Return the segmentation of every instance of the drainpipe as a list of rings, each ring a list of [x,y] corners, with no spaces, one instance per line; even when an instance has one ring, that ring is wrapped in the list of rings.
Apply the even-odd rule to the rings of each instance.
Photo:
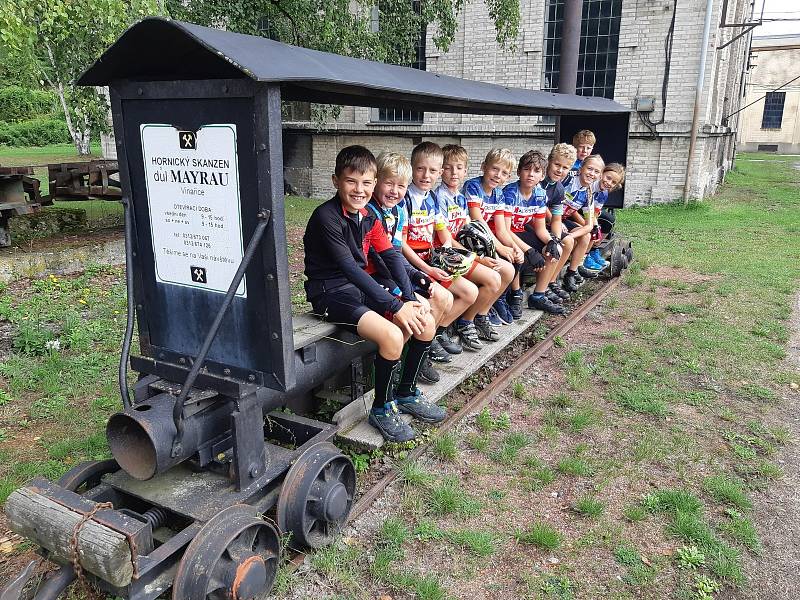
[[[558,93],[575,94],[576,92],[578,63],[581,32],[581,25],[583,0],[565,0],[562,33],[561,48],[559,66],[559,80]]]
[[[710,36],[711,19],[714,0],[707,0],[703,35],[701,47],[701,53],[694,105],[691,129],[683,197],[684,205],[688,205],[689,195],[689,184],[692,173],[692,159],[697,136],[699,121],[699,114],[705,74],[707,52]]]

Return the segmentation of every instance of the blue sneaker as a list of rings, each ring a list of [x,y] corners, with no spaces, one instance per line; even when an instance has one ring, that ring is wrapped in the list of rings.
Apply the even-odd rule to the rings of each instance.
[[[592,259],[590,255],[586,255],[583,265],[584,268],[593,271],[600,271],[603,267],[597,263]]]
[[[493,305],[489,310],[487,314],[487,318],[492,325],[496,327],[504,325],[499,316]]]
[[[506,325],[512,324],[514,319],[505,297],[501,296],[495,303],[493,306],[494,307],[501,322]]]
[[[416,437],[414,430],[400,419],[400,412],[396,403],[392,401],[383,407],[373,408],[370,412],[368,419],[369,424],[376,428],[387,441],[396,442],[403,442],[408,441]]]
[[[610,263],[604,259],[598,248],[594,248],[589,254],[593,261],[598,264],[603,268]]]

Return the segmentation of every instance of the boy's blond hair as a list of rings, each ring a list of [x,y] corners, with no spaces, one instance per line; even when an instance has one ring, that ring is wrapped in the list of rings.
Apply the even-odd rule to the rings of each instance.
[[[405,180],[406,185],[410,182],[412,175],[412,170],[411,163],[404,155],[394,152],[383,151],[377,158],[377,179],[386,179],[392,177],[397,177]]]
[[[443,159],[443,163],[452,162],[463,162],[466,168],[468,164],[468,154],[464,147],[453,144],[449,144],[442,147]]]
[[[620,179],[616,186],[610,191],[618,190],[623,184],[625,180],[625,169],[623,165],[615,162],[604,166],[603,173],[610,171],[616,173],[620,176]]]
[[[595,135],[592,131],[584,129],[579,131],[573,136],[572,145],[577,147],[577,146],[582,144],[587,143],[593,146],[596,144],[596,139]]]
[[[443,155],[442,148],[433,142],[426,141],[416,145],[412,151],[410,164],[411,162],[412,168],[421,157],[425,157],[443,160]]]
[[[605,163],[601,155],[597,154],[592,154],[584,159],[581,168],[589,162],[595,162],[599,163],[599,166],[601,173],[605,170]]]
[[[561,157],[566,159],[570,164],[574,163],[577,157],[577,150],[573,145],[565,143],[558,143],[553,146],[548,156],[548,162],[553,161],[555,157]]]
[[[498,163],[505,167],[510,173],[515,171],[517,161],[511,150],[504,148],[492,148],[487,154],[483,162],[483,167],[487,167],[493,164]]]

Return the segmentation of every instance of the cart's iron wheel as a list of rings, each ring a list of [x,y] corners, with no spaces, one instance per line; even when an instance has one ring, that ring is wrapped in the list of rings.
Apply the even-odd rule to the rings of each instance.
[[[81,488],[85,491],[97,486],[100,482],[103,475],[119,470],[119,466],[116,460],[112,459],[98,461],[89,461],[81,463],[72,468],[62,475],[57,484],[63,488],[76,493]]]
[[[280,543],[277,531],[251,506],[237,504],[224,509],[209,520],[200,530],[186,549],[177,570],[173,584],[172,600],[246,600],[265,599],[273,585],[279,563]]]
[[[613,278],[619,276],[626,267],[625,262],[625,256],[623,251],[622,244],[618,239],[614,244],[609,259],[610,263],[610,273]]]
[[[277,504],[277,520],[281,533],[291,533],[290,545],[296,548],[319,548],[330,544],[345,523],[352,507],[356,481],[355,469],[350,459],[342,454],[337,447],[327,441],[312,446],[301,455],[287,472]]]

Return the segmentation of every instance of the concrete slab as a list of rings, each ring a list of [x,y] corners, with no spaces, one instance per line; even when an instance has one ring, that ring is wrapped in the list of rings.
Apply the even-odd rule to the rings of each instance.
[[[499,327],[500,340],[492,343],[486,342],[483,350],[479,352],[470,352],[465,350],[462,354],[453,356],[453,361],[445,364],[434,363],[441,376],[440,381],[435,384],[420,383],[421,388],[432,402],[438,403],[467,378],[477,371],[521,334],[534,325],[542,317],[542,312],[524,309],[522,318],[511,325]],[[341,431],[336,435],[339,439],[368,450],[373,450],[381,447],[386,442],[379,432],[369,424],[364,416],[363,402],[359,399],[338,412],[349,411],[349,416],[359,414],[359,421],[349,430],[346,425],[340,425]],[[408,423],[412,417],[403,414],[404,421]],[[373,399],[369,398],[369,407]]]

